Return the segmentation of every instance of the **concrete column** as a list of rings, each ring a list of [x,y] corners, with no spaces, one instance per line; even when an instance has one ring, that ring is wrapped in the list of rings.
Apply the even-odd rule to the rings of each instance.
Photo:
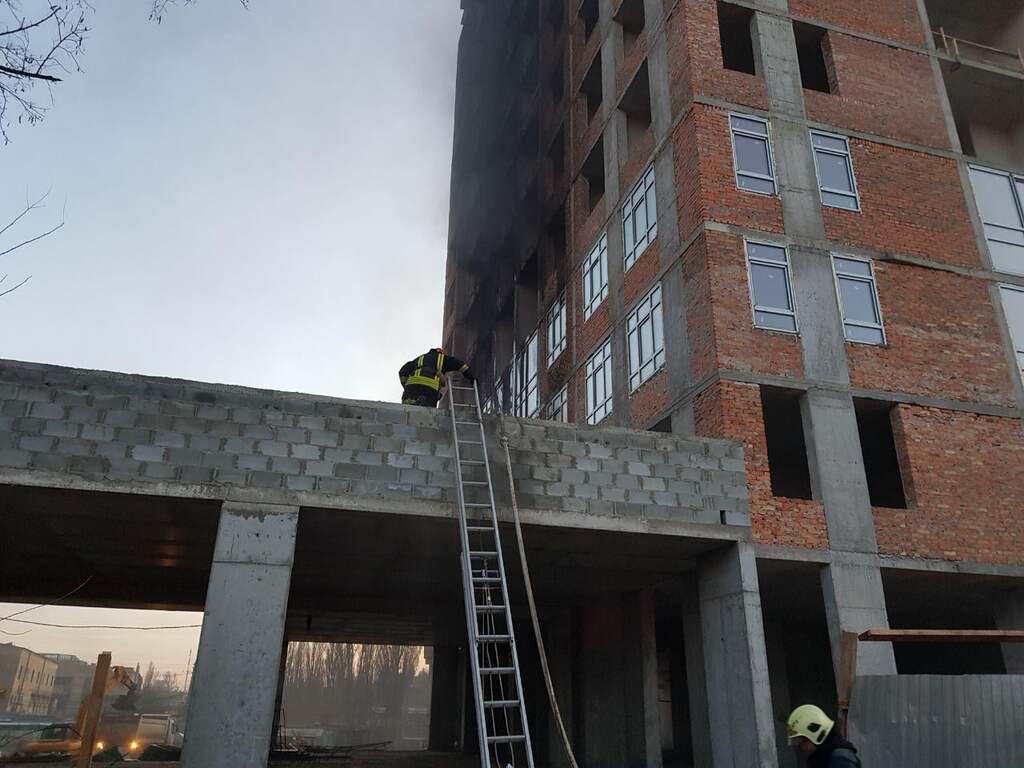
[[[298,507],[226,502],[221,512],[188,711],[182,759],[183,768],[203,768],[222,765],[267,766],[298,519]]]
[[[777,760],[769,678],[755,558],[750,543],[738,543],[701,556],[698,561],[698,580],[713,768],[744,766],[763,768],[776,768]]]
[[[1008,590],[999,596],[995,614],[995,621],[997,628],[1002,629],[1024,630],[1024,586],[1013,590]],[[1024,643],[1006,643],[1001,645],[1007,674],[1024,675]]]
[[[704,641],[700,602],[697,583],[695,579],[685,584],[683,595],[683,632],[691,739],[694,768],[711,768],[712,764],[708,707],[708,695],[705,672]]]
[[[842,553],[836,553],[834,561],[822,570],[822,580],[827,623],[832,651],[834,670],[839,668],[841,635],[843,631],[860,632],[870,628],[889,628],[880,571],[877,567],[842,561]],[[884,675],[897,674],[891,643],[858,643],[857,675]]]
[[[458,623],[456,616],[442,618],[435,623],[431,670],[431,693],[428,747],[431,751],[446,752],[461,751],[463,747],[463,723],[465,712],[465,675],[461,672],[468,661],[466,656],[465,631]]]
[[[766,646],[770,680],[777,752],[780,768],[797,768],[796,753],[788,747],[786,721],[793,708],[789,692],[789,678],[786,660],[786,640],[784,628],[780,622],[766,621],[765,627]]]
[[[644,643],[637,623],[644,623],[635,610],[627,610],[623,597],[615,595],[595,601],[583,610],[582,643],[582,677],[579,704],[582,708],[583,754],[577,756],[578,761],[590,768],[660,768],[660,735],[656,741],[658,755],[653,759],[654,749],[648,750],[649,718],[645,702],[652,698],[655,715],[657,710],[656,672],[652,697],[643,677],[644,664],[642,660]]]
[[[628,764],[646,768],[662,768],[661,727],[658,696],[658,674],[654,598],[652,590],[645,590],[627,601],[625,636],[627,700],[631,703],[626,709],[628,728],[627,732],[629,744],[627,751],[630,757]],[[666,723],[665,727],[671,728],[671,723]],[[641,706],[633,705],[637,700]]]

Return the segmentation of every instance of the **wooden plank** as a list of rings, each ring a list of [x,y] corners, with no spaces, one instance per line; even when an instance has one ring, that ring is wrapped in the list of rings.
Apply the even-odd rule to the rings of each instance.
[[[853,685],[856,674],[856,664],[858,641],[858,637],[855,632],[843,631],[840,640],[840,654],[839,667],[837,671],[837,691],[838,697],[837,718],[840,728],[840,733],[845,739],[847,732],[847,722]]]
[[[954,643],[1001,643],[1024,642],[1024,630],[914,630],[892,629],[869,629],[859,635],[859,641],[876,642]]]
[[[84,728],[81,734],[81,747],[75,764],[77,768],[90,768],[97,729],[110,671],[111,652],[107,651],[99,655],[86,710]]]

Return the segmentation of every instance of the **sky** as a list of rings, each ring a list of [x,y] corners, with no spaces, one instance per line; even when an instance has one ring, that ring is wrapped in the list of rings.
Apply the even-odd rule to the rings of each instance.
[[[31,275],[28,284],[0,300],[0,358],[200,380],[361,399],[398,400],[397,370],[403,362],[440,343],[459,14],[458,0],[251,0],[249,9],[228,0],[205,0],[170,8],[159,25],[148,20],[148,2],[97,0],[79,72],[53,88],[51,107],[41,125],[12,125],[9,145],[0,146],[0,220],[18,213],[26,198],[50,191],[46,206],[2,238],[32,236],[66,220],[60,232],[0,259],[9,284]],[[198,632],[92,632],[35,627],[26,636],[0,636],[0,641],[88,658],[112,649],[118,664],[154,658],[161,667],[183,666]],[[24,615],[26,619],[59,623],[196,624],[196,615],[49,607]],[[0,629],[22,632],[30,627],[3,622]],[[18,609],[0,603],[0,618]]]

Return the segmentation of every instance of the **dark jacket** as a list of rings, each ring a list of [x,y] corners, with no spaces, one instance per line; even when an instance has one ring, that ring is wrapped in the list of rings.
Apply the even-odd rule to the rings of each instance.
[[[450,373],[459,372],[469,380],[474,380],[467,364],[457,358],[440,353],[435,350],[431,350],[417,358],[404,364],[399,371],[400,381],[403,387],[403,403],[419,405],[436,406],[440,398],[440,392],[443,376]]]
[[[821,745],[820,744],[808,760],[808,768],[863,768],[856,753],[857,751],[853,744],[840,737],[838,726],[835,726]]]

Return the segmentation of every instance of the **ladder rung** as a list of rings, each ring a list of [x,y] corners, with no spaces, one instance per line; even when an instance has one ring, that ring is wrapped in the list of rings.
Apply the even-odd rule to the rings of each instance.
[[[486,584],[500,583],[501,581],[500,577],[491,577],[479,576],[477,577],[472,577],[472,581],[475,583]]]
[[[458,424],[465,425],[480,426],[482,422],[476,421],[455,420],[455,423]]]
[[[511,636],[507,634],[494,634],[492,635],[477,635],[476,642],[507,642],[511,640]]]
[[[489,484],[485,481],[465,481],[466,480],[462,481],[463,486],[464,485],[485,486]]]
[[[490,503],[478,502],[467,502],[463,505],[467,507],[486,508],[490,508]]]
[[[457,440],[457,445],[483,445],[483,443],[478,441],[465,441]]]
[[[463,459],[458,463],[466,465],[484,465],[486,462],[479,460],[471,460]]]
[[[469,554],[471,558],[490,558],[497,557],[498,553],[496,550],[484,550],[474,551],[470,550]]]
[[[474,403],[463,403],[453,402],[453,405],[457,407],[469,407],[476,408],[476,404]]]
[[[487,701],[483,703],[486,708],[510,708],[519,706],[520,702],[517,698],[516,700],[503,700]]]
[[[515,673],[515,667],[508,666],[510,667],[481,667],[479,670],[480,675],[506,675]]]
[[[479,613],[505,613],[505,605],[488,605],[486,606],[477,606],[475,610]]]
[[[453,385],[450,385],[450,389],[454,391],[475,391],[475,388],[469,387],[461,387]]]
[[[467,531],[472,532],[484,532],[493,533],[494,529],[493,526],[467,526]]]
[[[487,740],[489,744],[518,743],[526,741],[526,736],[522,734],[511,734],[513,735],[492,736],[488,736]]]

